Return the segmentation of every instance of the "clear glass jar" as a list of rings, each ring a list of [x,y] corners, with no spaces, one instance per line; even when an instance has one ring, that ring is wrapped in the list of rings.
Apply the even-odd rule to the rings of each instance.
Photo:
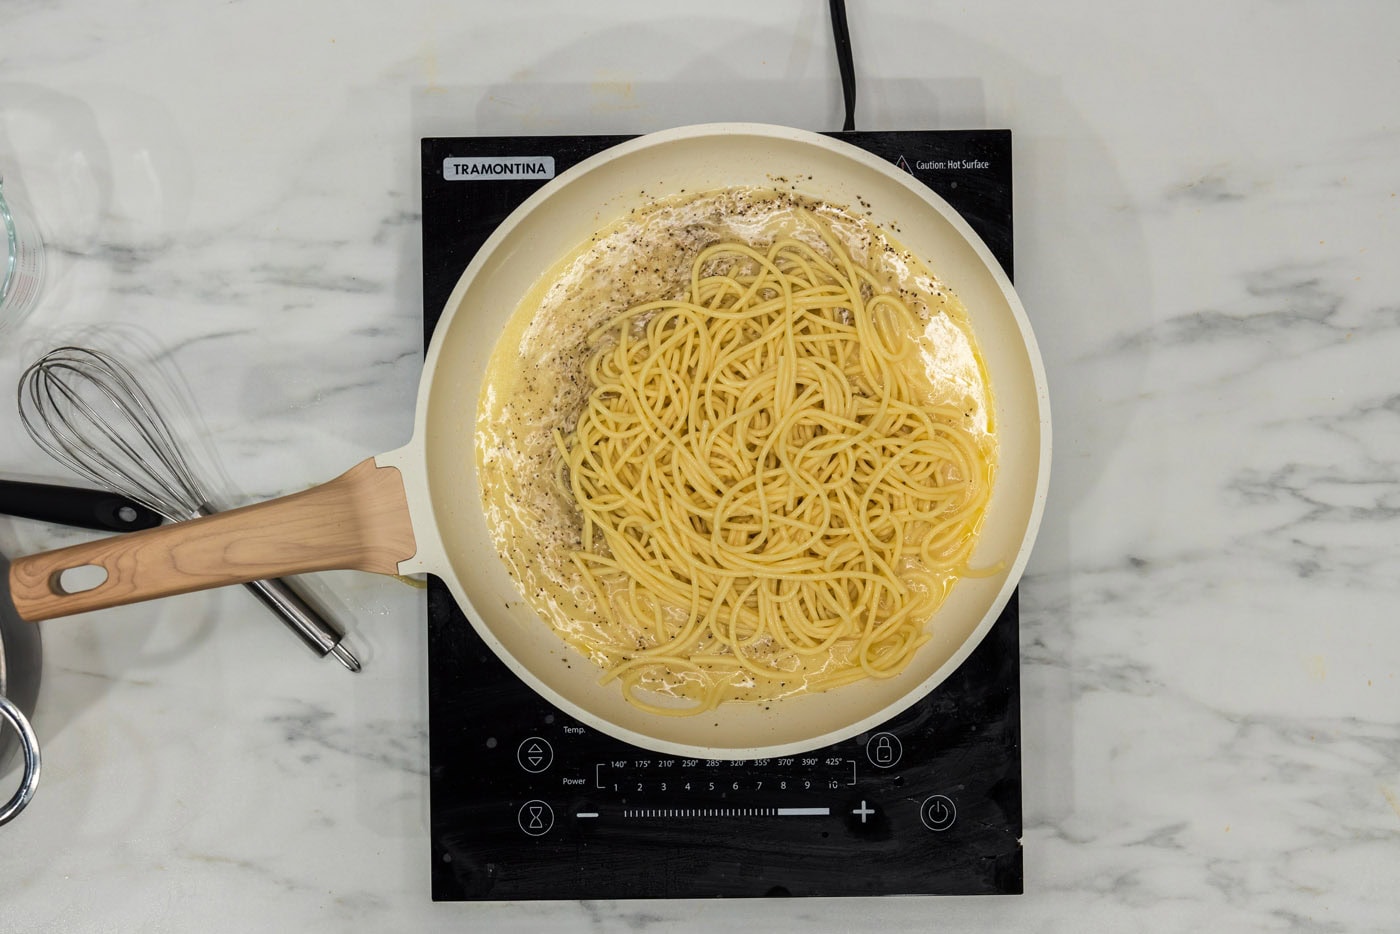
[[[44,245],[36,224],[12,203],[7,201],[2,176],[0,178],[0,237],[6,244],[5,263],[0,268],[0,332],[16,324],[36,305],[42,288],[44,276]]]

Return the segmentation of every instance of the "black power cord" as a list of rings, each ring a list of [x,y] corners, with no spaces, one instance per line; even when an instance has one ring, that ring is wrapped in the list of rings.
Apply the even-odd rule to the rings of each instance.
[[[845,117],[842,129],[847,132],[855,130],[856,81],[853,62],[850,36],[844,0],[830,0],[830,11],[845,108]]]

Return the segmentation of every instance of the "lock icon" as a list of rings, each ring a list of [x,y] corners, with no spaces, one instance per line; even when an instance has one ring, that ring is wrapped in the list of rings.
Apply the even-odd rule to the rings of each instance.
[[[902,750],[900,742],[893,734],[886,732],[881,732],[872,737],[867,741],[866,752],[871,763],[882,768],[887,768],[896,764],[902,756]]]

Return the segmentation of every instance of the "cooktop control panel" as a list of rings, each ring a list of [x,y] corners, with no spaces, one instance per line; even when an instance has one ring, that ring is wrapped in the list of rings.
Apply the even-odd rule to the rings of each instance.
[[[1016,625],[998,625],[968,661],[931,696],[877,729],[817,751],[768,759],[729,761],[656,754],[618,741],[577,722],[540,699],[494,658],[462,617],[457,627],[436,627],[430,650],[470,655],[471,673],[434,681],[431,737],[435,899],[592,898],[722,895],[851,895],[925,891],[932,877],[944,892],[981,893],[1021,890],[1019,721],[1010,691],[985,689],[1014,677]],[[431,597],[443,613],[457,612],[445,588],[435,580]]]

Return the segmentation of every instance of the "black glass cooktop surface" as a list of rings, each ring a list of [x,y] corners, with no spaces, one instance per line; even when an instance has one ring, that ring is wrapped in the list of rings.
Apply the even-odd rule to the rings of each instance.
[[[1020,893],[1022,885],[1018,614],[1015,596],[986,638],[953,676],[905,713],[854,739],[800,755],[735,763],[661,755],[621,742],[582,725],[538,696],[490,653],[439,580],[430,579],[428,592],[432,889],[434,900],[488,900]],[[593,136],[436,138],[422,140],[425,344],[460,273],[502,219],[553,175],[627,137]],[[1005,130],[866,132],[832,134],[894,163],[936,191],[960,212],[1010,274],[1012,267],[1011,134]]]

